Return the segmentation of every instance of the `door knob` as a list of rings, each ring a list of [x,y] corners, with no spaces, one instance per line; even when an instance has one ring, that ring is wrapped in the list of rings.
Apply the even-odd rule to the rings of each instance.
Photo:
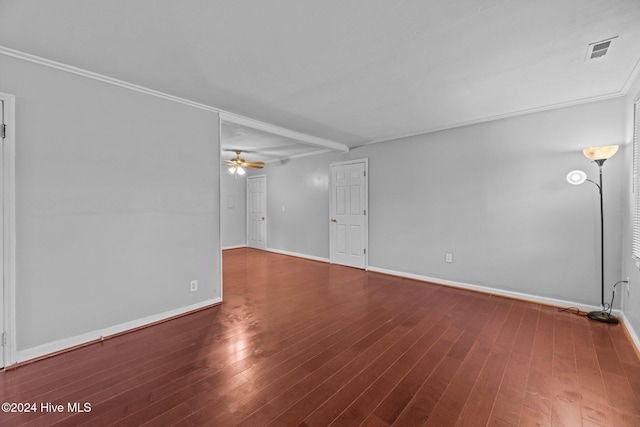
[[[264,216],[260,218],[262,219],[260,220],[263,220],[264,222],[265,218]]]
[[[337,222],[336,218],[332,218],[331,221],[337,223]]]

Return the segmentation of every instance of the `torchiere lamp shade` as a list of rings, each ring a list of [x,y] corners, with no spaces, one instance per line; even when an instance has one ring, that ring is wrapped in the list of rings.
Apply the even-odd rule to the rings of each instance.
[[[605,160],[610,158],[615,155],[618,150],[619,146],[617,145],[610,145],[606,146],[595,147],[585,148],[583,151],[584,155],[588,158],[595,161],[600,160]]]

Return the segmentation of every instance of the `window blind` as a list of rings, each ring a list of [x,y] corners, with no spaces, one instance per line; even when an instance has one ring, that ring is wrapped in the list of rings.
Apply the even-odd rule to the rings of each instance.
[[[640,134],[640,100],[637,100],[634,104],[634,119],[633,142],[633,212],[632,235],[632,256],[638,261],[640,261]]]

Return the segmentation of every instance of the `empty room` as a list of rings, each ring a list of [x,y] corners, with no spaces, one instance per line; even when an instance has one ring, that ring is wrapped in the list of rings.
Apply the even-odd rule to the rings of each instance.
[[[338,1],[0,0],[0,109],[2,222],[0,316],[0,426],[423,426],[639,426],[640,418],[640,2],[620,0],[432,0]]]

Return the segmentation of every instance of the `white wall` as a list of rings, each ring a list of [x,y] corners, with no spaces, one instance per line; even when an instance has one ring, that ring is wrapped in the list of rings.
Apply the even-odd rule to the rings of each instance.
[[[35,356],[111,328],[220,299],[221,291],[219,216],[219,163],[218,118],[214,113],[21,60],[0,55],[0,91],[16,95],[16,224],[17,246],[16,320],[18,353]],[[199,280],[199,291],[191,294],[188,282],[193,279]]]
[[[597,166],[588,162],[581,152],[584,147],[628,142],[625,138],[625,102],[621,98],[548,111],[362,147],[344,155],[328,154],[291,160],[281,165],[271,164],[267,167],[269,224],[268,239],[270,248],[328,258],[329,209],[329,162],[369,157],[369,196],[370,218],[369,263],[371,267],[596,306],[600,305],[599,242],[599,194],[593,185],[570,186],[565,179],[568,170],[584,169],[592,179],[597,179]],[[621,277],[622,194],[626,146],[622,153],[605,163],[606,255],[606,282],[612,284]],[[445,251],[454,253],[454,264],[444,263]]]
[[[229,173],[226,168],[222,168],[221,173],[220,198],[221,208],[221,229],[222,249],[231,248],[246,245],[246,176],[235,176]]]

